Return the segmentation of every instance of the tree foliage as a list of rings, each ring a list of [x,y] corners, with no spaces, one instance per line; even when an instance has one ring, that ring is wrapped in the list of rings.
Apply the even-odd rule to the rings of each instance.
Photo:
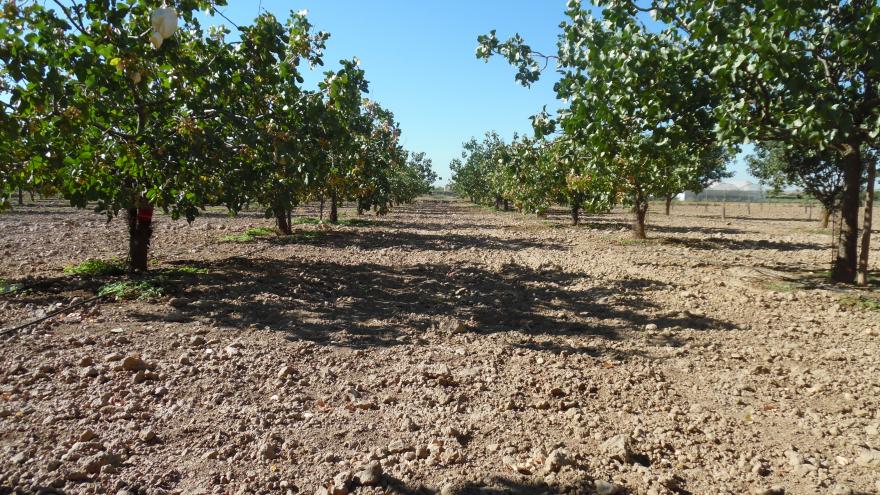
[[[503,42],[492,32],[479,38],[477,57],[503,56],[517,68],[516,80],[526,85],[538,80],[548,58],[556,59],[561,78],[556,88],[563,107],[556,119],[541,114],[533,120],[537,131],[547,134],[558,123],[564,132],[591,148],[623,188],[625,200],[634,205],[637,234],[647,195],[663,194],[663,177],[675,177],[668,167],[700,163],[712,147],[727,147],[750,141],[773,141],[793,150],[835,154],[844,182],[841,204],[843,224],[833,275],[836,280],[852,281],[855,277],[858,222],[859,185],[866,150],[876,149],[880,130],[880,102],[875,85],[880,74],[880,53],[875,49],[880,38],[880,5],[873,1],[807,2],[779,0],[714,2],[707,0],[598,0],[602,19],[596,19],[575,0],[569,0],[555,57],[536,53],[518,34]],[[655,18],[659,27],[648,29],[642,22],[646,14]]]
[[[644,222],[650,197],[665,197],[684,187],[701,183],[700,176],[707,176],[707,157],[719,150],[711,130],[714,126],[714,99],[705,59],[683,50],[684,40],[674,32],[653,33],[648,31],[633,17],[608,14],[604,20],[594,18],[576,2],[569,2],[558,43],[557,69],[562,76],[555,89],[563,107],[555,117],[544,114],[534,117],[534,126],[539,135],[546,135],[558,128],[569,142],[581,150],[595,172],[586,176],[603,178],[592,182],[592,186],[610,188],[613,203],[631,206],[635,214],[634,235],[645,238]],[[496,54],[504,57],[518,69],[516,79],[525,86],[537,81],[541,74],[540,58],[548,58],[534,51],[519,35],[501,42],[494,31],[479,38],[478,57],[486,59]]]
[[[77,207],[91,207],[112,217],[125,210],[130,224],[132,269],[145,269],[153,207],[191,221],[207,205],[226,205],[233,213],[250,203],[265,205],[267,215],[276,217],[280,230],[289,232],[290,209],[306,200],[331,193],[335,200],[358,197],[384,214],[391,203],[413,199],[413,190],[424,190],[430,185],[406,183],[407,193],[393,190],[400,182],[389,178],[407,174],[406,153],[397,143],[400,131],[391,114],[365,99],[368,83],[356,60],[345,60],[314,90],[303,89],[302,67],[321,65],[328,34],[314,29],[303,12],[292,13],[284,23],[264,12],[249,26],[237,27],[237,41],[228,41],[231,32],[223,26],[204,30],[194,15],[199,9],[212,13],[224,0],[175,0],[170,7],[160,1],[114,2],[90,0],[80,3],[5,2],[0,23],[0,197],[6,206],[13,189],[51,186]],[[434,176],[421,173],[412,176],[428,182]]]

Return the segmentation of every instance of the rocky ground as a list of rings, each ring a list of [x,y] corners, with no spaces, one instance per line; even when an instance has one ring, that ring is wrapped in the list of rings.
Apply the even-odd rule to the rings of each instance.
[[[233,219],[214,212],[189,225],[159,216],[153,246],[153,274],[144,281],[158,290],[147,301],[105,300],[66,310],[53,319],[0,339],[0,493],[168,494],[239,493],[377,494],[382,493],[880,494],[880,314],[871,307],[878,288],[862,291],[826,285],[821,275],[830,262],[830,237],[801,206],[729,205],[723,220],[718,206],[676,206],[672,216],[650,214],[650,242],[630,242],[625,212],[589,218],[583,227],[569,227],[562,211],[543,220],[496,212],[440,197],[399,208],[387,217],[326,229],[305,223],[292,238],[257,237],[249,242],[224,242],[222,238],[270,223],[254,212]],[[122,257],[126,241],[123,222],[42,202],[0,216],[0,327],[9,327],[85,299],[122,277],[67,276],[62,268],[88,259]]]

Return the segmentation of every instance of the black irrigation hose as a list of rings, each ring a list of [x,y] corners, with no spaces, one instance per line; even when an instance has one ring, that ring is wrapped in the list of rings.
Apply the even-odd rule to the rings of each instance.
[[[113,294],[102,294],[104,295],[99,295],[83,300],[62,308],[57,309],[49,313],[44,316],[29,322],[22,324],[18,326],[2,330],[0,330],[0,336],[8,335],[51,318],[59,314],[94,301],[104,298]]]

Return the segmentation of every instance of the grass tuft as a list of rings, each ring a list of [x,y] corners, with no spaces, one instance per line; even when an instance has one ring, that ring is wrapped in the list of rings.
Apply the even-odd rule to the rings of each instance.
[[[316,225],[321,222],[318,218],[314,217],[297,217],[292,219],[292,225]]]
[[[778,281],[767,281],[760,285],[766,290],[782,293],[794,292],[805,288],[804,284],[796,282]]]
[[[193,274],[191,275],[200,274],[205,274],[209,273],[209,270],[205,268],[201,268],[190,266],[184,266],[176,267],[170,270],[171,273],[176,274]]]
[[[16,292],[22,289],[24,285],[20,284],[11,282],[4,279],[0,279],[0,295],[11,294]]]
[[[148,301],[157,299],[163,296],[165,292],[163,288],[156,285],[148,281],[119,281],[103,285],[99,291],[99,295],[104,296],[114,296],[119,299],[130,300]]]
[[[876,296],[853,295],[847,296],[840,299],[840,303],[841,305],[864,310],[873,311],[880,311],[880,297]]]
[[[107,260],[93,259],[89,259],[76,265],[71,265],[64,268],[64,273],[71,275],[90,276],[112,276],[121,275],[126,272],[125,264],[118,259]]]
[[[247,230],[241,234],[228,235],[221,238],[221,242],[238,243],[246,243],[254,241],[259,237],[266,237],[274,235],[276,233],[274,229],[266,227],[255,227]]]

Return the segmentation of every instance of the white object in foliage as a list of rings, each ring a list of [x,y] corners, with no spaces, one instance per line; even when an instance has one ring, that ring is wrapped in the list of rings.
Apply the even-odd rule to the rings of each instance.
[[[159,49],[164,41],[160,33],[156,31],[152,31],[151,35],[150,36],[150,41],[152,45],[153,45],[155,49]]]
[[[178,25],[178,15],[174,8],[158,8],[151,15],[151,22],[153,29],[153,35],[158,34],[162,39],[162,40],[170,38],[176,32]]]

